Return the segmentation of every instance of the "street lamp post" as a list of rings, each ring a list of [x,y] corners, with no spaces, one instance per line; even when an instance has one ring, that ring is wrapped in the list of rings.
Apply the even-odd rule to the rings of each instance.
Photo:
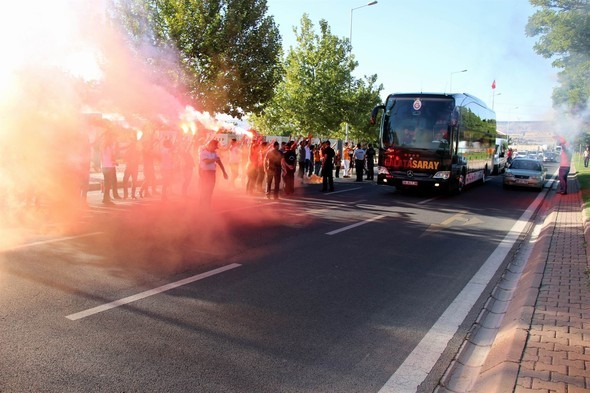
[[[452,87],[453,74],[468,72],[467,71],[469,70],[465,69],[463,70],[452,72],[450,74],[450,83],[449,92],[453,94]]]
[[[494,110],[494,106],[495,96],[498,96],[502,94],[503,93],[497,93],[497,94],[493,92],[492,93],[492,110]]]
[[[378,1],[372,1],[368,3],[357,7],[351,8],[350,13],[349,39],[349,59],[351,56],[352,48],[352,44],[353,12],[354,10],[374,5],[378,3]],[[349,125],[348,120],[345,125],[346,127],[346,134],[345,141],[348,142],[349,136]]]
[[[350,49],[349,53],[351,52],[352,48],[352,40],[353,12],[354,10],[374,5],[378,3],[378,1],[372,1],[368,3],[361,6],[355,7],[350,10],[350,22],[349,37]]]
[[[507,133],[507,139],[511,131],[510,126],[511,128],[512,116],[512,111],[515,110],[519,109],[519,107],[517,105],[509,110],[508,121],[506,135]]]

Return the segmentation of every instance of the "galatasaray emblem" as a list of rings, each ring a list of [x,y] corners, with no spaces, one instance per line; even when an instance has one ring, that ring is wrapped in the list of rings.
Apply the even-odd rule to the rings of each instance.
[[[422,104],[420,99],[418,98],[417,97],[413,103],[413,109],[417,111],[421,109]]]

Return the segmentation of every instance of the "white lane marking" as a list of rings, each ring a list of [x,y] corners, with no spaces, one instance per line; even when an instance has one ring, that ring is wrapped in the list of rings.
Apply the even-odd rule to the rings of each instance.
[[[326,235],[334,235],[345,231],[359,226],[364,225],[370,222],[378,220],[382,218],[387,217],[387,215],[380,215],[371,218],[339,229],[326,233]]]
[[[104,232],[94,232],[90,233],[81,235],[64,237],[51,239],[40,241],[29,243],[19,245],[8,248],[5,250],[13,250],[25,248],[32,247],[45,244],[60,242],[70,240],[87,237],[99,235]]]
[[[356,187],[358,188],[353,188],[344,190],[334,191],[325,194],[327,195],[327,196],[335,194],[347,192],[354,191],[362,188],[360,187]]]
[[[441,316],[411,353],[381,389],[378,393],[415,393],[418,387],[426,378],[469,312],[507,256],[512,247],[526,227],[535,210],[542,202],[547,191],[540,193],[518,220],[486,261]]]
[[[108,303],[86,310],[66,316],[69,319],[73,321],[77,320],[105,311],[151,296],[194,282],[241,266],[241,264],[235,263],[196,275],[171,283],[149,290],[124,298]]]
[[[229,209],[225,209],[216,211],[216,213],[222,214],[236,211],[247,210],[257,209],[257,208],[279,204],[280,203],[276,201],[272,201],[270,202],[257,204],[255,205],[250,205],[233,208]]]
[[[440,199],[440,197],[436,196],[437,197],[434,197],[427,199],[424,200],[416,203],[419,205],[421,205],[426,204],[435,200]]]

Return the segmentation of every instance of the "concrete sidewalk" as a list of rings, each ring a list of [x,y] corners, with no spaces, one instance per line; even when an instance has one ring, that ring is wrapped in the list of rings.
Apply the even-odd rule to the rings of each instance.
[[[561,393],[590,392],[590,292],[587,248],[590,240],[587,221],[583,218],[581,193],[575,175],[570,174],[567,195],[558,195],[551,189],[545,201],[546,215],[539,233],[532,235],[530,253],[523,249],[519,250],[489,300],[456,359],[443,378],[437,392],[467,392],[488,393],[530,392]]]

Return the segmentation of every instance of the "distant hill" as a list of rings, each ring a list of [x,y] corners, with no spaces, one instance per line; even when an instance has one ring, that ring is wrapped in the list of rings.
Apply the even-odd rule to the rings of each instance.
[[[554,139],[554,123],[546,121],[514,121],[508,122],[508,121],[497,122],[497,131],[508,135],[511,139],[513,145],[541,145],[552,146],[555,144]]]

